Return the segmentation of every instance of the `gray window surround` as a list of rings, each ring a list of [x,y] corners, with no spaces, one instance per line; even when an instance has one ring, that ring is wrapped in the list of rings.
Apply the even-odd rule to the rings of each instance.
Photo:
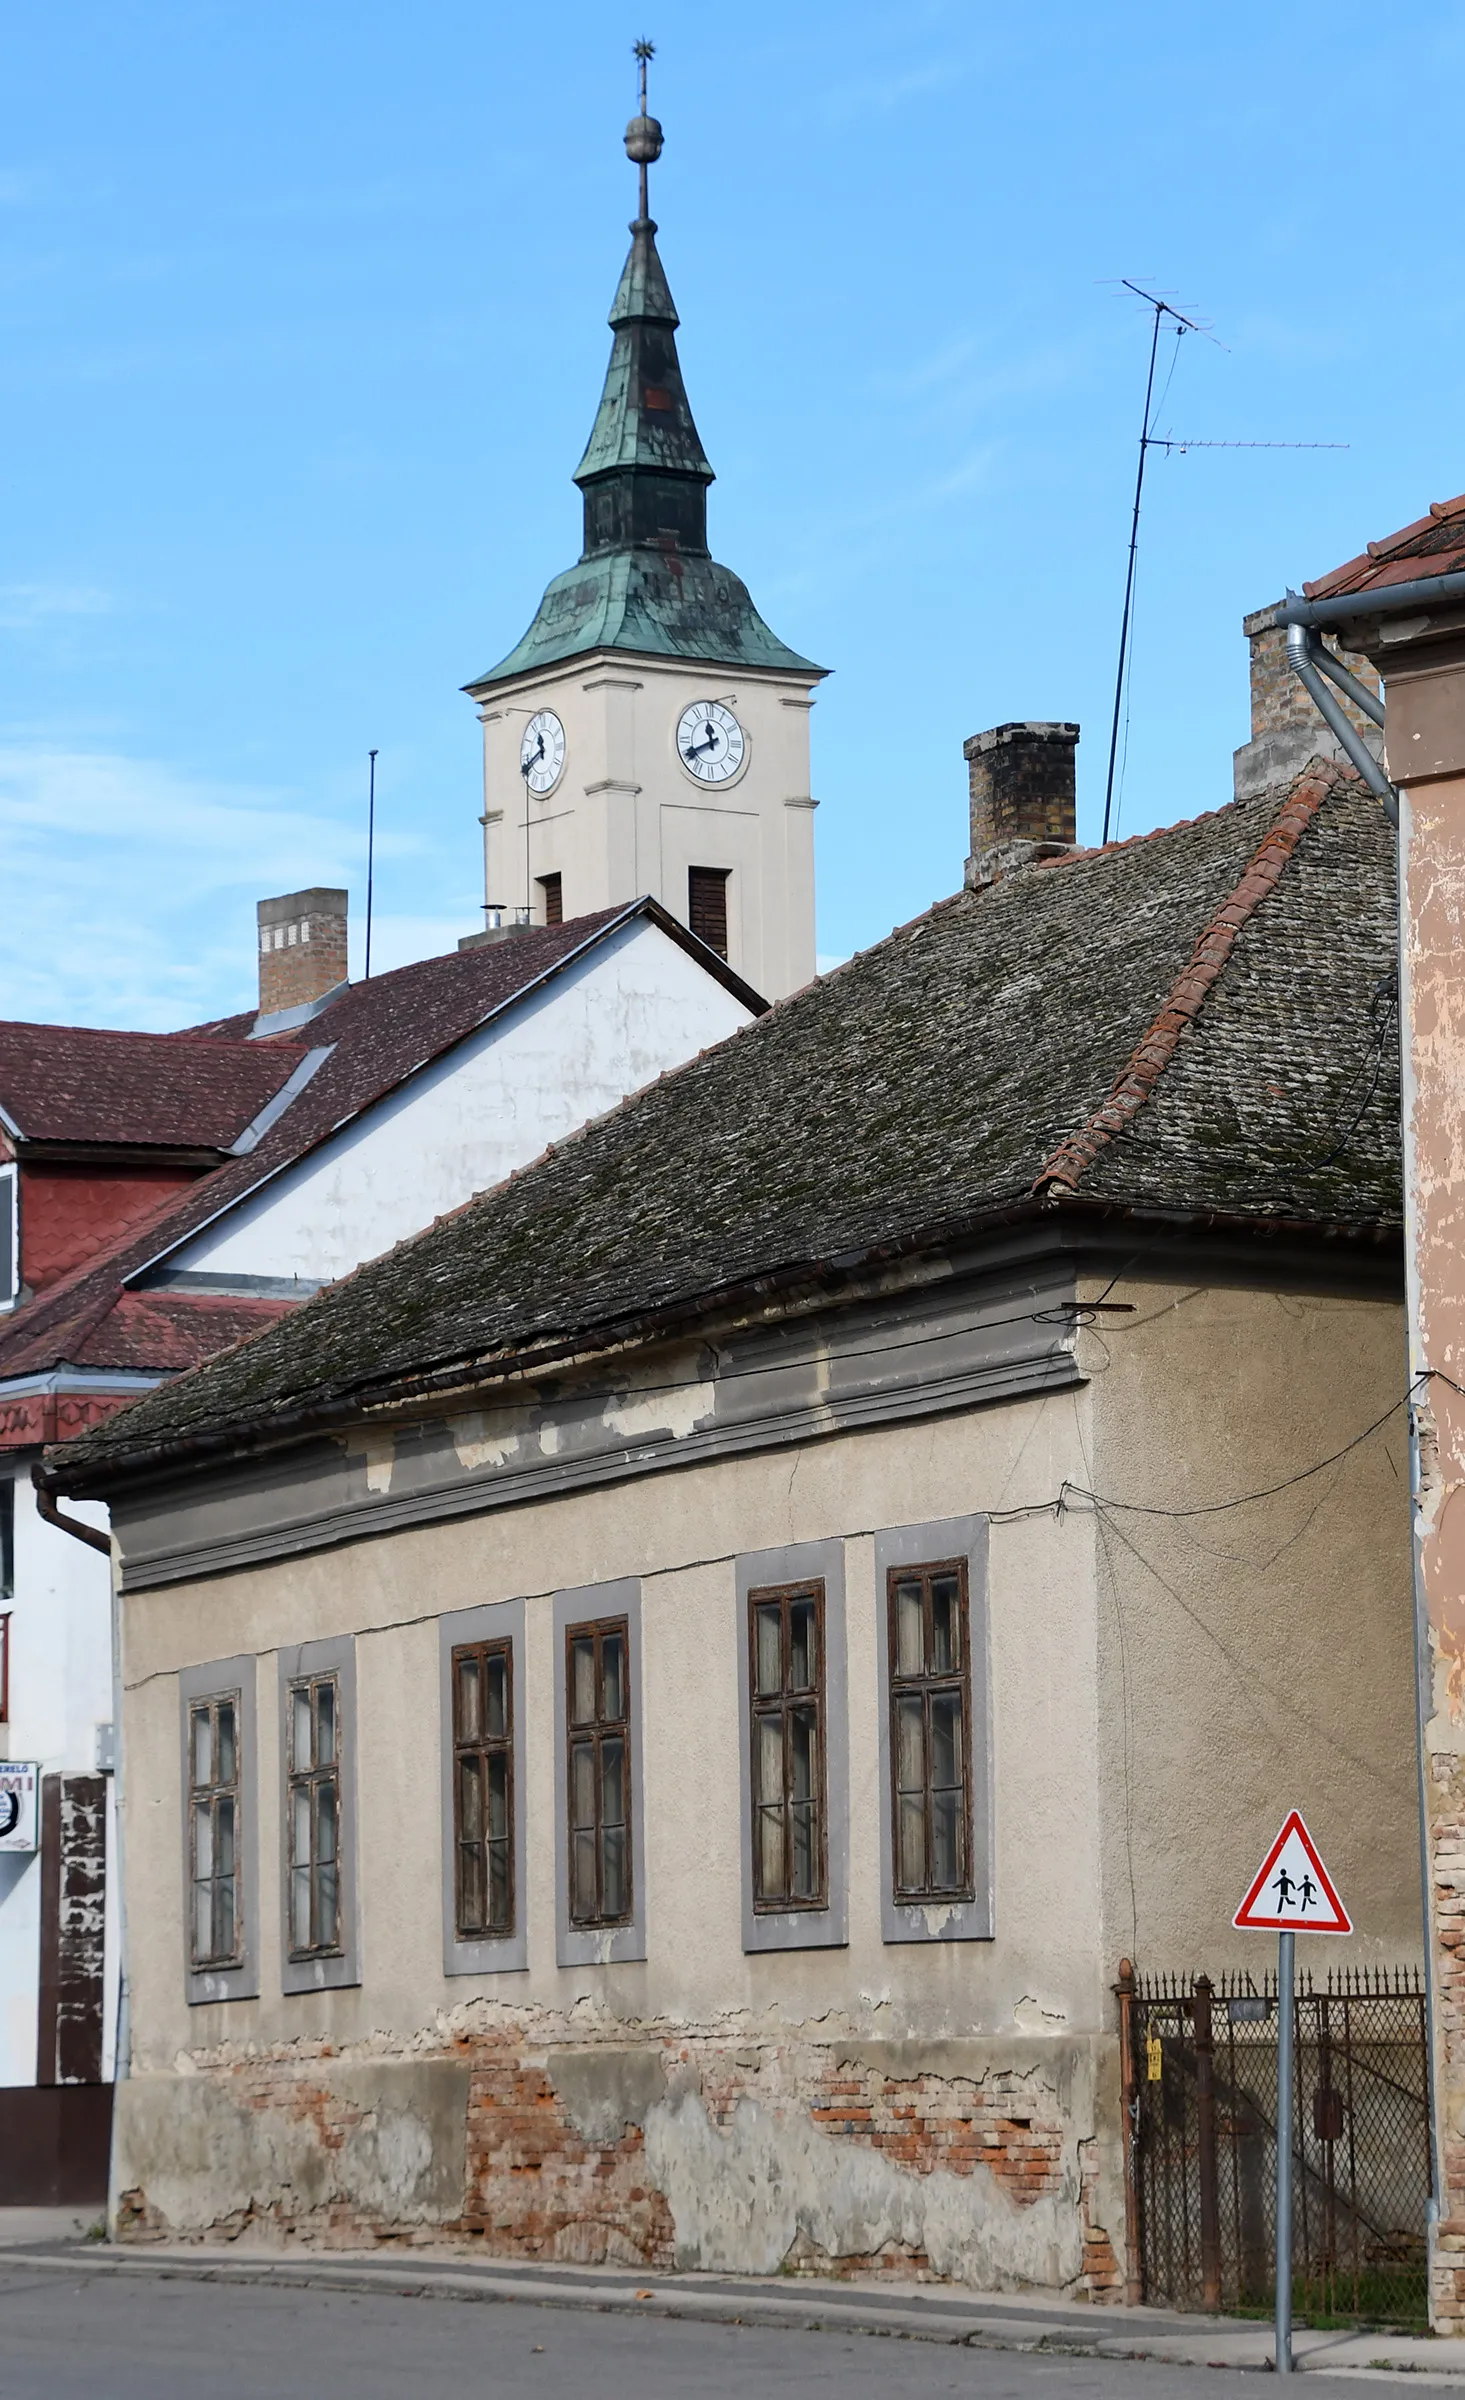
[[[282,1990],[286,1995],[356,1986],[361,1982],[358,1886],[358,1825],[356,1777],[357,1715],[355,1637],[349,1635],[282,1648],[278,1654],[279,1727],[279,1854]],[[334,1673],[337,1680],[339,1700],[337,1734],[340,1762],[340,1810],[338,1848],[340,1948],[336,1954],[300,1959],[290,1956],[289,1889],[289,1693],[293,1682]]]
[[[441,1746],[442,1750],[443,1955],[445,1976],[484,1975],[527,1969],[527,1842],[525,1666],[525,1602],[520,1598],[485,1604],[446,1615],[440,1619]],[[455,1896],[455,1817],[452,1652],[461,1645],[506,1640],[511,1644],[512,1671],[511,1694],[513,1734],[512,1803],[513,1813],[514,1931],[508,1936],[464,1940],[457,1934]]]
[[[842,1538],[747,1553],[737,1558],[735,1573],[738,1698],[742,1948],[747,1953],[847,1946],[848,1938],[849,1777],[844,1555]],[[755,1910],[752,1843],[751,1712],[747,1601],[752,1591],[816,1580],[824,1586],[824,1731],[827,1886],[826,1905],[773,1912]]]
[[[988,1610],[988,1519],[975,1515],[883,1530],[875,1535],[875,1595],[877,1640],[881,1910],[882,1940],[888,1944],[992,1939],[994,1934],[992,1756]],[[927,1564],[959,1557],[967,1559],[971,1742],[971,1852],[973,1900],[956,1902],[900,1903],[894,1899],[887,1588],[890,1569]]]
[[[256,1708],[257,1658],[252,1653],[182,1669],[179,1678],[183,1921],[182,1940],[186,1999],[191,2006],[259,1997],[259,1788]],[[236,1692],[239,1697],[238,1754],[239,1821],[236,1836],[236,1869],[240,1886],[237,1902],[242,1938],[238,1964],[196,1969],[191,1956],[192,1890],[190,1834],[191,1759],[189,1717],[194,1703]]]
[[[647,1910],[644,1820],[644,1767],[641,1658],[641,1587],[639,1579],[630,1578],[557,1592],[552,1603],[554,1654],[555,1861],[556,1958],[561,1967],[641,1961],[647,1957]],[[632,1823],[632,1915],[626,1925],[578,1929],[569,1920],[568,1748],[565,1637],[571,1625],[616,1617],[626,1618],[629,1650],[630,1800]]]

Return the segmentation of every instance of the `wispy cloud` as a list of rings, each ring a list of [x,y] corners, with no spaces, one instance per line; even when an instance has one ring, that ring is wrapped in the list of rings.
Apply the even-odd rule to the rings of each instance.
[[[0,630],[21,631],[43,625],[58,618],[94,617],[110,613],[114,605],[111,595],[97,588],[77,585],[16,583],[0,586]]]

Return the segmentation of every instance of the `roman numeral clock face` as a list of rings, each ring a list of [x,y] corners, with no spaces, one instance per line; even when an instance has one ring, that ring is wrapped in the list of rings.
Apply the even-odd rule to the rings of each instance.
[[[736,717],[720,702],[703,700],[691,704],[680,716],[676,731],[677,750],[684,769],[699,783],[713,786],[727,783],[740,772],[746,753],[746,736]]]
[[[530,718],[521,742],[520,767],[528,789],[539,798],[547,795],[558,782],[564,764],[566,745],[565,732],[560,720],[552,711],[544,710]]]

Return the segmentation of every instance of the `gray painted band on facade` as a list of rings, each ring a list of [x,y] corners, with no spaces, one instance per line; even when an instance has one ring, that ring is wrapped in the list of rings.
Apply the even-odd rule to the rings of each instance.
[[[1069,1387],[1082,1380],[1073,1355],[1074,1266],[1060,1257],[1020,1273],[954,1274],[940,1281],[728,1335],[715,1346],[661,1345],[653,1354],[662,1380],[638,1391],[633,1375],[609,1387],[603,1369],[589,1389],[564,1388],[551,1399],[503,1403],[481,1459],[457,1446],[453,1422],[437,1417],[380,1429],[391,1456],[388,1488],[366,1474],[364,1450],[346,1435],[192,1474],[113,1501],[125,1591],[139,1590],[406,1528],[831,1435]]]
[[[185,1990],[190,2006],[252,1998],[259,1994],[259,1789],[256,1711],[258,1659],[252,1654],[183,1668],[179,1673],[183,1919],[182,1929]],[[223,1697],[238,1693],[236,1854],[236,1909],[242,1937],[237,1965],[197,1969],[192,1965],[191,1784],[190,1708],[198,1701]]]
[[[361,1982],[356,1771],[357,1725],[355,1636],[348,1635],[281,1648],[278,1654],[281,1801],[280,1816],[280,1867],[282,1991],[287,1994],[355,1986]],[[289,1824],[290,1686],[303,1678],[335,1674],[338,1690],[337,1743],[340,1801],[337,1844],[339,1950],[331,1955],[298,1959],[291,1958]]]
[[[639,1579],[629,1578],[555,1593],[553,1603],[555,1746],[555,1890],[557,1963],[563,1968],[644,1960],[648,1954],[644,1822],[644,1772],[641,1655],[641,1587]],[[612,1927],[582,1929],[571,1925],[569,1915],[568,1753],[566,1635],[571,1625],[622,1616],[627,1620],[632,1884],[632,1911],[628,1923]]]
[[[735,1562],[740,1760],[742,1947],[747,1952],[843,1947],[848,1940],[849,1758],[843,1540],[835,1539],[744,1554]],[[827,1905],[774,1912],[755,1909],[753,1871],[749,1595],[755,1591],[813,1581],[822,1582],[824,1594],[824,1738]]]
[[[881,1936],[887,1944],[986,1939],[994,1935],[992,1745],[990,1711],[988,1572],[989,1525],[986,1516],[977,1515],[883,1530],[875,1536],[875,1589],[880,1799]],[[893,1814],[887,1585],[891,1569],[932,1564],[961,1557],[967,1560],[968,1578],[971,1751],[970,1832],[973,1899],[912,1904],[897,1902],[894,1895]]]
[[[483,1975],[527,1969],[527,1841],[525,1665],[525,1603],[521,1597],[451,1613],[440,1619],[442,1861],[444,1973],[448,1976]],[[456,1926],[456,1837],[452,1652],[459,1645],[504,1641],[511,1643],[511,1802],[513,1817],[513,1932],[503,1937],[461,1938]]]

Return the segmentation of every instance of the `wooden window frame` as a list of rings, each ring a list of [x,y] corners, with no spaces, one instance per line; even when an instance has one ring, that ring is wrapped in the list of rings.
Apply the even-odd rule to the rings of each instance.
[[[191,1974],[208,1974],[240,1967],[244,1958],[243,1694],[238,1687],[193,1697],[187,1704],[188,1812],[188,1957]],[[198,1942],[198,1897],[202,1882],[211,1888],[210,1923],[217,1932],[218,1887],[226,1881],[232,1885],[232,1941],[227,1949],[216,1946],[201,1952]],[[233,1713],[233,1776],[219,1776],[219,1711],[225,1707]],[[225,1804],[232,1809],[231,1851],[232,1871],[226,1878],[218,1870],[219,1826]],[[200,1718],[208,1722],[210,1777],[201,1783],[196,1773],[196,1728]],[[210,1870],[206,1877],[199,1874],[199,1836],[200,1808],[208,1811]]]
[[[543,897],[544,923],[546,927],[561,925],[564,921],[562,871],[552,871],[537,877],[537,881]]]
[[[892,1898],[899,1907],[969,1903],[976,1897],[973,1848],[971,1614],[968,1560],[963,1556],[889,1566],[886,1575],[886,1631],[889,1707],[888,1725],[889,1787]],[[962,1715],[961,1773],[961,1832],[963,1875],[960,1883],[938,1886],[929,1881],[932,1842],[931,1701],[934,1695],[955,1690],[960,1695]],[[923,1657],[929,1661],[931,1646],[931,1584],[943,1575],[956,1578],[961,1638],[960,1662],[955,1669],[934,1670],[927,1664],[918,1675],[898,1672],[896,1585],[919,1580],[923,1587]],[[924,1844],[928,1881],[915,1887],[901,1881],[901,1789],[899,1779],[899,1705],[916,1694],[923,1699]]]
[[[339,1958],[345,1955],[343,1927],[347,1902],[343,1874],[344,1824],[342,1678],[333,1668],[291,1677],[287,1689],[287,1741],[286,1808],[288,1957],[292,1963]],[[302,1691],[310,1694],[311,1762],[303,1768],[295,1756],[296,1700]],[[330,1759],[322,1763],[317,1758],[320,1736],[320,1696],[328,1687],[331,1693],[333,1735]],[[328,1789],[334,1796],[334,1852],[329,1860],[320,1855],[321,1799]],[[311,1939],[303,1944],[296,1939],[296,1878],[306,1876]],[[329,1938],[320,1938],[324,1868],[334,1868],[333,1922]],[[296,1853],[297,1794],[306,1793],[310,1851],[303,1859]]]
[[[782,1585],[756,1587],[747,1593],[745,1627],[747,1647],[749,1744],[748,1763],[753,1909],[758,1916],[783,1916],[793,1912],[829,1909],[827,1733],[826,1596],[823,1578],[813,1577]],[[762,1724],[777,1712],[783,1716],[781,1819],[786,1883],[792,1859],[792,1775],[791,1704],[806,1700],[813,1713],[816,1762],[810,1797],[815,1820],[815,1890],[809,1895],[766,1895],[761,1888],[760,1818],[770,1804],[760,1799],[759,1769]],[[791,1604],[809,1599],[814,1603],[815,1669],[812,1683],[796,1687],[789,1684]],[[776,1693],[764,1694],[759,1691],[758,1611],[775,1604],[780,1609],[780,1682]]]
[[[563,1632],[566,1844],[565,1851],[565,1903],[568,1926],[574,1934],[629,1927],[635,1922],[634,1800],[631,1629],[628,1613],[569,1622]],[[605,1845],[603,1752],[608,1741],[620,1739],[623,1750],[623,1815],[621,1827],[624,1843],[624,1905],[612,1915],[604,1910]],[[594,1641],[595,1715],[586,1723],[575,1719],[574,1645],[588,1636]],[[575,1808],[575,1754],[589,1742],[594,1754],[594,1822],[590,1828],[577,1827]],[[588,1830],[594,1835],[596,1912],[577,1911],[576,1834]],[[621,1714],[613,1719],[604,1715],[604,1642],[617,1635],[623,1647]]]
[[[516,1866],[517,1821],[515,1783],[515,1662],[512,1636],[459,1643],[452,1650],[450,1659],[453,1759],[454,1926],[456,1939],[462,1942],[510,1941],[516,1933],[518,1900]],[[471,1760],[481,1764],[486,1794],[492,1760],[502,1760],[505,1796],[505,1830],[501,1836],[465,1836],[462,1800],[464,1763]],[[502,1667],[504,1690],[504,1733],[500,1736],[489,1735],[485,1727],[475,1739],[464,1736],[460,1706],[460,1668],[469,1661],[478,1664],[486,1697],[490,1663]],[[465,1851],[482,1850],[482,1886],[487,1904],[484,1924],[467,1923],[464,1905]],[[500,1845],[503,1850],[507,1908],[503,1923],[493,1923],[491,1912],[493,1885],[490,1851]]]

